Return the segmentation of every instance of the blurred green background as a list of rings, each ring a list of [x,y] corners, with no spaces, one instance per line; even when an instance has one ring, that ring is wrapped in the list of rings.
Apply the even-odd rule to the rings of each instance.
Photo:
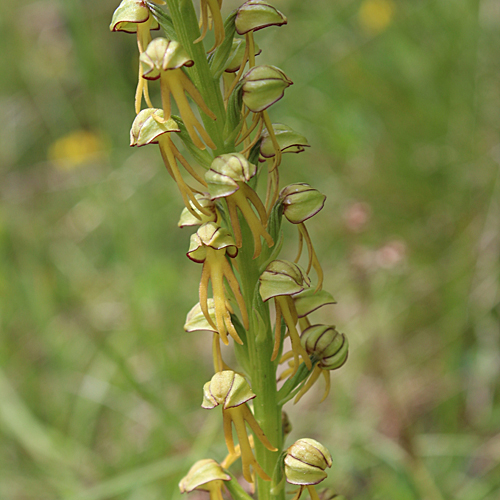
[[[332,396],[320,406],[322,383],[289,412],[294,428],[290,441],[307,435],[321,440],[334,454],[334,466],[325,484],[350,499],[498,500],[500,493],[499,295],[500,207],[500,3],[496,0],[273,0],[289,19],[288,26],[260,31],[256,39],[264,51],[257,62],[280,66],[295,83],[270,113],[273,120],[287,123],[306,135],[313,147],[301,155],[285,155],[281,182],[310,182],[328,195],[327,207],[308,225],[326,272],[325,288],[334,294],[339,305],[316,316],[346,332],[352,345],[347,366],[332,375]],[[107,30],[117,0],[20,0],[0,4],[0,499],[151,500],[180,497],[175,485],[196,458],[225,456],[219,416],[200,410],[201,386],[212,374],[208,337],[183,332],[184,315],[196,301],[200,268],[185,258],[190,232],[175,227],[183,205],[154,148],[129,149],[128,144],[136,79],[137,51],[134,36]],[[290,231],[287,254],[296,251],[296,234]],[[224,0],[226,13],[240,2]]]

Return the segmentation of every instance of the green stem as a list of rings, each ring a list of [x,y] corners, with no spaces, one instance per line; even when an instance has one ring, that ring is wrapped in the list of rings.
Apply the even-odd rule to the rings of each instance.
[[[215,121],[200,110],[201,116],[206,129],[217,147],[216,155],[224,154],[224,144],[223,133],[225,121],[225,110],[222,95],[219,84],[212,76],[207,59],[203,42],[192,44],[200,35],[198,23],[192,0],[167,0],[169,10],[179,41],[195,63],[193,67],[186,70],[200,92],[209,109],[218,117]]]
[[[273,452],[266,449],[259,440],[255,439],[255,447],[256,459],[268,475],[272,476],[283,446],[281,408],[278,404],[278,396],[276,382],[276,365],[271,360],[274,342],[268,306],[261,301],[260,296],[254,301],[254,294],[256,293],[260,274],[260,259],[253,259],[253,239],[251,231],[245,221],[241,218],[243,244],[237,257],[241,281],[241,288],[249,315],[250,329],[247,335],[247,346],[249,354],[251,383],[252,389],[256,396],[254,400],[254,411],[256,419],[271,443],[279,451]],[[257,482],[258,500],[284,500],[284,490],[277,494],[271,493],[271,482],[265,481],[258,477]]]

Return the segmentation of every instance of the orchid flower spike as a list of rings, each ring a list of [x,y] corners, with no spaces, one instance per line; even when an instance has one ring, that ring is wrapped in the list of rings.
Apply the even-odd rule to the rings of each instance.
[[[210,500],[223,500],[222,491],[224,481],[229,481],[232,479],[214,459],[204,459],[196,462],[190,469],[187,475],[180,481],[179,486],[181,493],[188,493],[196,490],[207,491],[210,495]]]
[[[287,449],[284,460],[285,468],[285,476],[288,483],[301,486],[298,491],[293,500],[298,500],[300,497],[304,488],[308,489],[312,500],[319,500],[318,495],[313,486],[324,480],[327,476],[325,469],[331,467],[333,462],[330,452],[320,443],[314,439],[304,438],[297,441]]]
[[[213,23],[215,39],[214,46],[209,51],[209,53],[213,52],[216,48],[220,46],[224,40],[225,36],[224,24],[221,13],[222,0],[200,0],[200,27],[202,30],[201,36],[192,43],[196,43],[201,42],[205,37],[210,25],[210,19]],[[208,12],[210,9],[210,17]]]
[[[152,15],[144,0],[123,0],[114,12],[110,26],[110,30],[114,32],[121,31],[128,33],[136,33],[139,52],[141,54],[145,51],[148,45],[151,41],[151,35],[150,30],[159,30],[159,25]],[[139,64],[139,76],[135,99],[135,110],[137,115],[140,111],[142,97],[143,93],[148,106],[153,108],[149,95],[147,83],[142,77],[142,66]],[[151,0],[162,6],[166,3],[162,0]]]
[[[310,370],[312,365],[309,355],[300,343],[300,337],[297,329],[298,315],[292,297],[297,294],[303,291],[310,286],[310,282],[307,276],[304,272],[297,264],[282,260],[275,260],[269,264],[260,277],[260,286],[259,290],[261,297],[264,302],[274,297],[276,311],[275,330],[275,341],[271,361],[277,358],[281,345],[281,319],[283,318],[287,327],[287,332],[291,340],[294,365],[291,375],[295,374],[300,363],[300,356]]]
[[[201,140],[202,138],[211,149],[217,149],[210,137],[194,114],[186,97],[187,92],[201,110],[211,118],[215,120],[216,116],[206,105],[199,91],[181,68],[193,66],[194,62],[178,42],[159,37],[154,39],[148,46],[145,52],[141,54],[140,61],[143,66],[143,78],[150,80],[160,79],[162,102],[165,119],[171,119],[171,104],[170,97],[173,96],[190,137],[198,148],[204,150],[205,146]]]
[[[226,370],[215,374],[210,381],[206,383],[203,389],[204,394],[202,408],[209,409],[222,405],[224,435],[229,454],[237,455],[234,444],[231,424],[233,424],[239,441],[242,463],[243,477],[252,484],[253,480],[250,467],[263,479],[267,481],[272,480],[258,463],[253,453],[246,427],[246,423],[250,427],[254,434],[269,451],[278,451],[268,440],[246,403],[256,397],[246,380],[240,375],[230,370]]]
[[[142,146],[150,144],[159,144],[160,151],[166,167],[169,173],[176,182],[186,207],[193,217],[202,222],[203,216],[211,218],[213,213],[210,209],[203,206],[198,200],[192,188],[187,185],[180,173],[177,161],[179,161],[193,178],[197,181],[206,186],[205,180],[198,175],[185,159],[176,147],[170,137],[170,133],[178,133],[180,130],[176,122],[172,119],[164,119],[164,110],[152,108],[148,108],[141,111],[136,117],[133,123],[130,133],[130,146]]]
[[[240,153],[223,154],[215,158],[210,169],[205,175],[205,179],[208,185],[208,189],[213,200],[220,198],[226,198],[228,209],[237,247],[242,248],[242,235],[237,212],[238,208],[248,224],[254,238],[254,259],[261,254],[261,238],[262,236],[270,248],[274,243],[266,229],[267,223],[267,215],[264,207],[256,192],[248,185],[248,181],[256,174],[256,166],[252,164]],[[257,211],[257,215],[252,208],[250,201]]]
[[[243,344],[231,320],[230,310],[227,308],[224,281],[225,277],[234,295],[242,316],[242,320],[245,330],[249,328],[248,315],[238,282],[226,256],[232,258],[236,257],[238,250],[229,232],[215,223],[210,222],[201,226],[196,233],[191,236],[190,246],[187,255],[193,262],[203,263],[203,267],[199,290],[200,306],[207,321],[219,334],[222,341],[227,345],[228,341],[227,332],[238,343]],[[210,280],[212,283],[215,318],[215,323],[209,313],[208,298],[208,286]]]

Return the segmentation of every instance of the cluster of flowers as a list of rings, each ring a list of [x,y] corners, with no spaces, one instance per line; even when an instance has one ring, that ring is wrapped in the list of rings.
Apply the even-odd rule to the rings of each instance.
[[[185,205],[179,223],[179,227],[200,226],[192,236],[187,254],[192,261],[203,264],[199,289],[199,303],[189,312],[185,326],[187,332],[203,330],[212,332],[215,375],[204,387],[203,408],[222,407],[224,435],[229,455],[220,465],[211,459],[198,461],[179,485],[182,493],[198,489],[209,491],[212,498],[221,500],[223,483],[230,484],[232,477],[226,469],[241,456],[243,477],[253,484],[255,472],[263,481],[271,481],[269,474],[259,465],[254,454],[254,435],[269,451],[278,452],[263,432],[248,403],[256,397],[245,377],[231,369],[222,358],[220,342],[228,345],[229,337],[242,346],[251,329],[250,307],[257,296],[262,303],[275,302],[274,348],[269,363],[288,363],[278,380],[283,382],[280,405],[293,398],[298,401],[323,373],[326,383],[325,398],[329,390],[330,372],[345,364],[348,351],[347,339],[332,326],[311,323],[308,316],[322,306],[335,303],[332,296],[322,289],[323,273],[304,222],[324,208],[325,196],[308,184],[298,183],[279,189],[279,167],[284,153],[304,151],[309,145],[306,139],[286,125],[271,123],[267,109],[282,97],[291,80],[276,66],[254,64],[260,50],[254,40],[254,32],[266,27],[286,25],[286,17],[265,0],[248,0],[224,21],[221,14],[222,0],[200,0],[200,36],[191,43],[200,44],[210,29],[214,31],[214,45],[206,54],[212,77],[220,82],[225,115],[217,115],[207,104],[189,72],[195,63],[190,47],[183,47],[179,41],[171,17],[159,7],[164,0],[123,0],[113,15],[111,30],[136,33],[139,52],[139,76],[135,101],[136,116],[130,132],[130,146],[158,145],[167,170],[176,183]],[[307,486],[313,500],[319,497],[312,486],[326,478],[325,469],[332,465],[330,453],[319,443],[311,439],[301,439],[286,450],[278,462],[288,483],[300,485],[296,499]],[[244,261],[236,259],[244,243],[253,242],[251,257],[261,269],[257,292],[250,298],[242,292],[240,267]],[[299,252],[294,262],[277,259],[282,246],[281,223],[283,216],[298,228]],[[207,131],[206,120],[224,120],[222,142]],[[161,108],[153,107],[148,86],[150,80],[159,80]],[[263,171],[267,172],[266,196],[263,202],[256,191],[258,178]],[[204,171],[203,175],[185,158],[176,145],[180,141]],[[306,271],[298,264],[305,240],[308,254]],[[152,38],[151,31],[164,28],[167,37]],[[283,355],[284,337],[290,338],[291,350]],[[309,274],[314,268],[318,283],[312,288]],[[188,96],[197,105],[201,121],[192,109]],[[172,115],[173,101],[181,116]],[[238,438],[238,446],[233,442],[233,425]],[[191,177],[190,184],[185,180],[182,169]],[[177,0],[169,0],[168,8],[175,7]],[[253,436],[247,434],[247,425],[253,432]],[[210,282],[213,297],[209,297]],[[142,109],[143,97],[147,107]]]

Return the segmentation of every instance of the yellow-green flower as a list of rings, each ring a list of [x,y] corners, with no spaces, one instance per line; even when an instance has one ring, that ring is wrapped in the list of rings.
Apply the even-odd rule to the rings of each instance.
[[[304,222],[320,211],[324,205],[326,197],[308,184],[304,183],[297,183],[284,187],[280,193],[279,198],[285,218],[290,222],[297,225],[299,233],[299,250],[295,262],[299,260],[302,252],[303,242],[305,240],[309,256],[307,271],[308,275],[312,267],[315,269],[318,277],[317,291],[321,289],[323,282],[323,271],[320,263],[317,257],[310,237]]]
[[[180,132],[177,123],[172,119],[166,119],[162,109],[148,108],[139,112],[134,121],[130,133],[130,146],[142,146],[150,144],[159,144],[160,151],[166,167],[169,173],[176,182],[184,202],[187,210],[197,219],[202,221],[201,213],[210,218],[212,212],[201,205],[196,197],[194,192],[185,182],[179,170],[177,163],[178,160],[192,177],[202,184],[206,186],[206,182],[195,172],[176,147],[170,137],[170,133],[176,133]]]
[[[191,236],[190,246],[187,255],[193,262],[203,263],[203,267],[199,290],[200,306],[205,317],[212,327],[216,329],[224,343],[228,344],[227,332],[236,342],[243,344],[231,320],[230,312],[226,304],[226,299],[224,283],[225,277],[234,295],[240,310],[244,327],[249,329],[248,315],[238,282],[228,261],[226,255],[231,258],[236,257],[238,250],[229,232],[211,221],[201,226],[196,233]],[[215,316],[215,325],[210,314],[208,304],[208,283],[212,282]]]
[[[231,478],[214,459],[204,459],[196,462],[191,468],[186,476],[180,481],[179,486],[181,493],[188,493],[196,490],[207,491],[210,495],[210,500],[223,500],[222,491],[224,481],[230,481]]]
[[[262,236],[270,248],[274,244],[273,239],[266,230],[267,220],[266,210],[257,194],[247,183],[256,173],[256,166],[252,164],[240,153],[231,153],[216,157],[212,163],[210,170],[204,175],[212,199],[222,198],[226,199],[232,227],[234,233],[236,245],[239,249],[242,245],[242,237],[237,210],[238,208],[248,224],[254,238],[254,259],[261,254],[261,238]],[[257,210],[258,217],[251,206],[250,201]]]
[[[279,10],[274,7],[266,0],[248,0],[238,8],[235,21],[236,31],[241,35],[251,32],[254,32],[269,26],[281,26],[287,23],[287,19]]]
[[[240,375],[230,370],[226,370],[215,374],[210,381],[206,383],[203,389],[204,394],[202,407],[206,409],[212,409],[222,404],[224,434],[227,447],[230,455],[236,455],[232,432],[232,425],[234,425],[240,446],[242,463],[243,476],[249,482],[253,482],[250,466],[254,468],[255,472],[264,480],[270,481],[270,478],[258,463],[253,453],[246,428],[246,423],[251,428],[255,435],[269,451],[278,451],[268,440],[246,403],[256,397],[245,379]]]
[[[259,278],[260,284],[259,290],[261,297],[264,302],[274,297],[276,311],[275,330],[275,339],[274,348],[271,360],[276,359],[281,345],[281,319],[283,318],[287,327],[287,331],[292,343],[292,350],[294,361],[294,366],[292,370],[292,375],[296,372],[300,363],[300,356],[310,370],[312,368],[312,364],[308,354],[302,346],[297,328],[298,317],[292,297],[292,296],[301,292],[310,286],[310,282],[307,276],[299,266],[291,262],[280,260],[275,260],[269,264],[265,270]]]
[[[178,42],[159,37],[153,40],[148,46],[145,52],[141,54],[140,61],[143,67],[143,78],[150,80],[160,79],[162,102],[165,119],[171,119],[171,105],[170,96],[174,98],[186,128],[195,145],[201,149],[205,149],[205,144],[200,140],[200,136],[210,148],[217,149],[210,137],[196,117],[187,100],[186,93],[190,95],[199,108],[215,121],[216,116],[206,105],[199,91],[181,68],[193,66],[194,62]]]
[[[137,34],[138,49],[140,54],[144,52],[151,41],[151,35],[150,30],[159,30],[159,25],[152,15],[149,9],[143,0],[123,0],[114,12],[110,26],[110,31],[120,31]],[[142,66],[139,64],[139,73],[138,84],[136,92],[135,105],[136,115],[140,111],[142,95],[143,93],[148,106],[153,107],[148,92],[147,81],[142,80]],[[161,5],[166,3],[162,0],[151,0]]]

